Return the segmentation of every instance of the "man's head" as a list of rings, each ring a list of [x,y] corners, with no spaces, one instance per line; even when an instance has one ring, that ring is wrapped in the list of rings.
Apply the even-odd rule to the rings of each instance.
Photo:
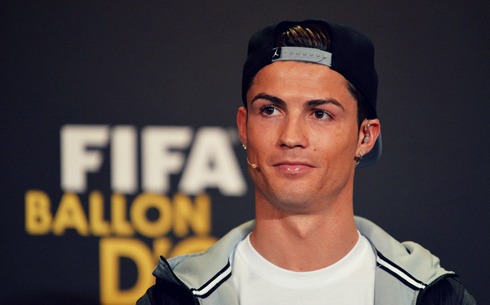
[[[364,35],[349,27],[332,23],[322,20],[310,20],[295,22],[286,21],[269,25],[253,35],[249,42],[247,60],[244,66],[242,84],[242,100],[247,109],[247,93],[254,81],[256,74],[266,66],[276,61],[288,60],[295,61],[313,62],[327,66],[344,76],[347,81],[347,88],[357,102],[357,119],[359,128],[365,119],[377,119],[376,108],[377,84],[377,76],[374,66],[374,49],[370,40]],[[373,152],[362,160],[360,166],[366,166],[375,162],[379,157],[381,150],[381,144],[379,140]],[[322,53],[314,53],[319,49]],[[301,49],[297,47],[308,48]]]
[[[283,22],[268,26],[253,35],[249,43],[248,56],[243,70],[242,91],[245,107],[240,107],[237,116],[237,121],[240,140],[248,147],[247,154],[250,166],[249,172],[256,187],[256,210],[267,214],[264,209],[271,208],[297,213],[305,213],[325,208],[325,203],[335,208],[347,209],[352,199],[354,174],[357,161],[366,162],[366,154],[375,149],[381,126],[376,118],[377,77],[374,67],[374,51],[370,40],[353,29],[319,20],[308,20],[301,22]],[[379,155],[376,151],[368,164],[374,162]]]

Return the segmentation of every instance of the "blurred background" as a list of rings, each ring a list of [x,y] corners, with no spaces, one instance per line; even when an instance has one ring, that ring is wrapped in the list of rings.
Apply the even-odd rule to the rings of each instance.
[[[479,304],[490,303],[486,287],[490,272],[487,254],[490,250],[489,165],[490,77],[490,1],[217,1],[3,1],[0,5],[0,144],[0,259],[0,304],[133,304],[155,280],[150,274],[158,257],[204,250],[232,228],[254,217],[253,188],[248,176],[244,152],[238,140],[235,122],[237,108],[241,105],[241,72],[250,35],[270,22],[317,17],[352,26],[374,40],[379,78],[378,113],[383,129],[383,156],[377,164],[356,172],[355,213],[373,221],[399,240],[415,240],[440,258],[443,266],[458,273]]]

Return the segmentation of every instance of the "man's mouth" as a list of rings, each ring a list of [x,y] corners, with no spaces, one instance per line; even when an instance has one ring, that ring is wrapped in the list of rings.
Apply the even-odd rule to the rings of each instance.
[[[311,163],[300,161],[287,161],[283,162],[279,162],[273,165],[274,168],[280,172],[286,174],[302,174],[310,171],[315,167],[310,164]]]

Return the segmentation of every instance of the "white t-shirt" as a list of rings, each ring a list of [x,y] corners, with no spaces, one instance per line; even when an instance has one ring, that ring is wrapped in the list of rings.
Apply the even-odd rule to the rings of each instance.
[[[251,245],[249,236],[237,245],[232,262],[232,280],[235,286],[240,305],[278,304],[283,305],[290,305],[306,304],[310,305],[321,304],[344,305],[374,305],[374,277],[376,264],[374,252],[368,240],[363,236],[359,234],[360,238],[354,248],[343,258],[334,264],[323,269],[306,272],[296,272],[280,268],[263,258]]]

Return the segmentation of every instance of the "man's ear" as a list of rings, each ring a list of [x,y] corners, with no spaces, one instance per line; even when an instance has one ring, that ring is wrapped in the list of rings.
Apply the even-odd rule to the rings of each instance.
[[[357,149],[357,155],[361,150],[365,154],[369,153],[373,148],[380,133],[381,127],[378,119],[367,120],[366,118],[361,125],[359,132],[358,142]],[[362,157],[361,155],[357,157]]]
[[[244,107],[240,107],[238,110],[237,115],[237,124],[240,141],[243,143],[241,144],[247,145],[247,111]]]

